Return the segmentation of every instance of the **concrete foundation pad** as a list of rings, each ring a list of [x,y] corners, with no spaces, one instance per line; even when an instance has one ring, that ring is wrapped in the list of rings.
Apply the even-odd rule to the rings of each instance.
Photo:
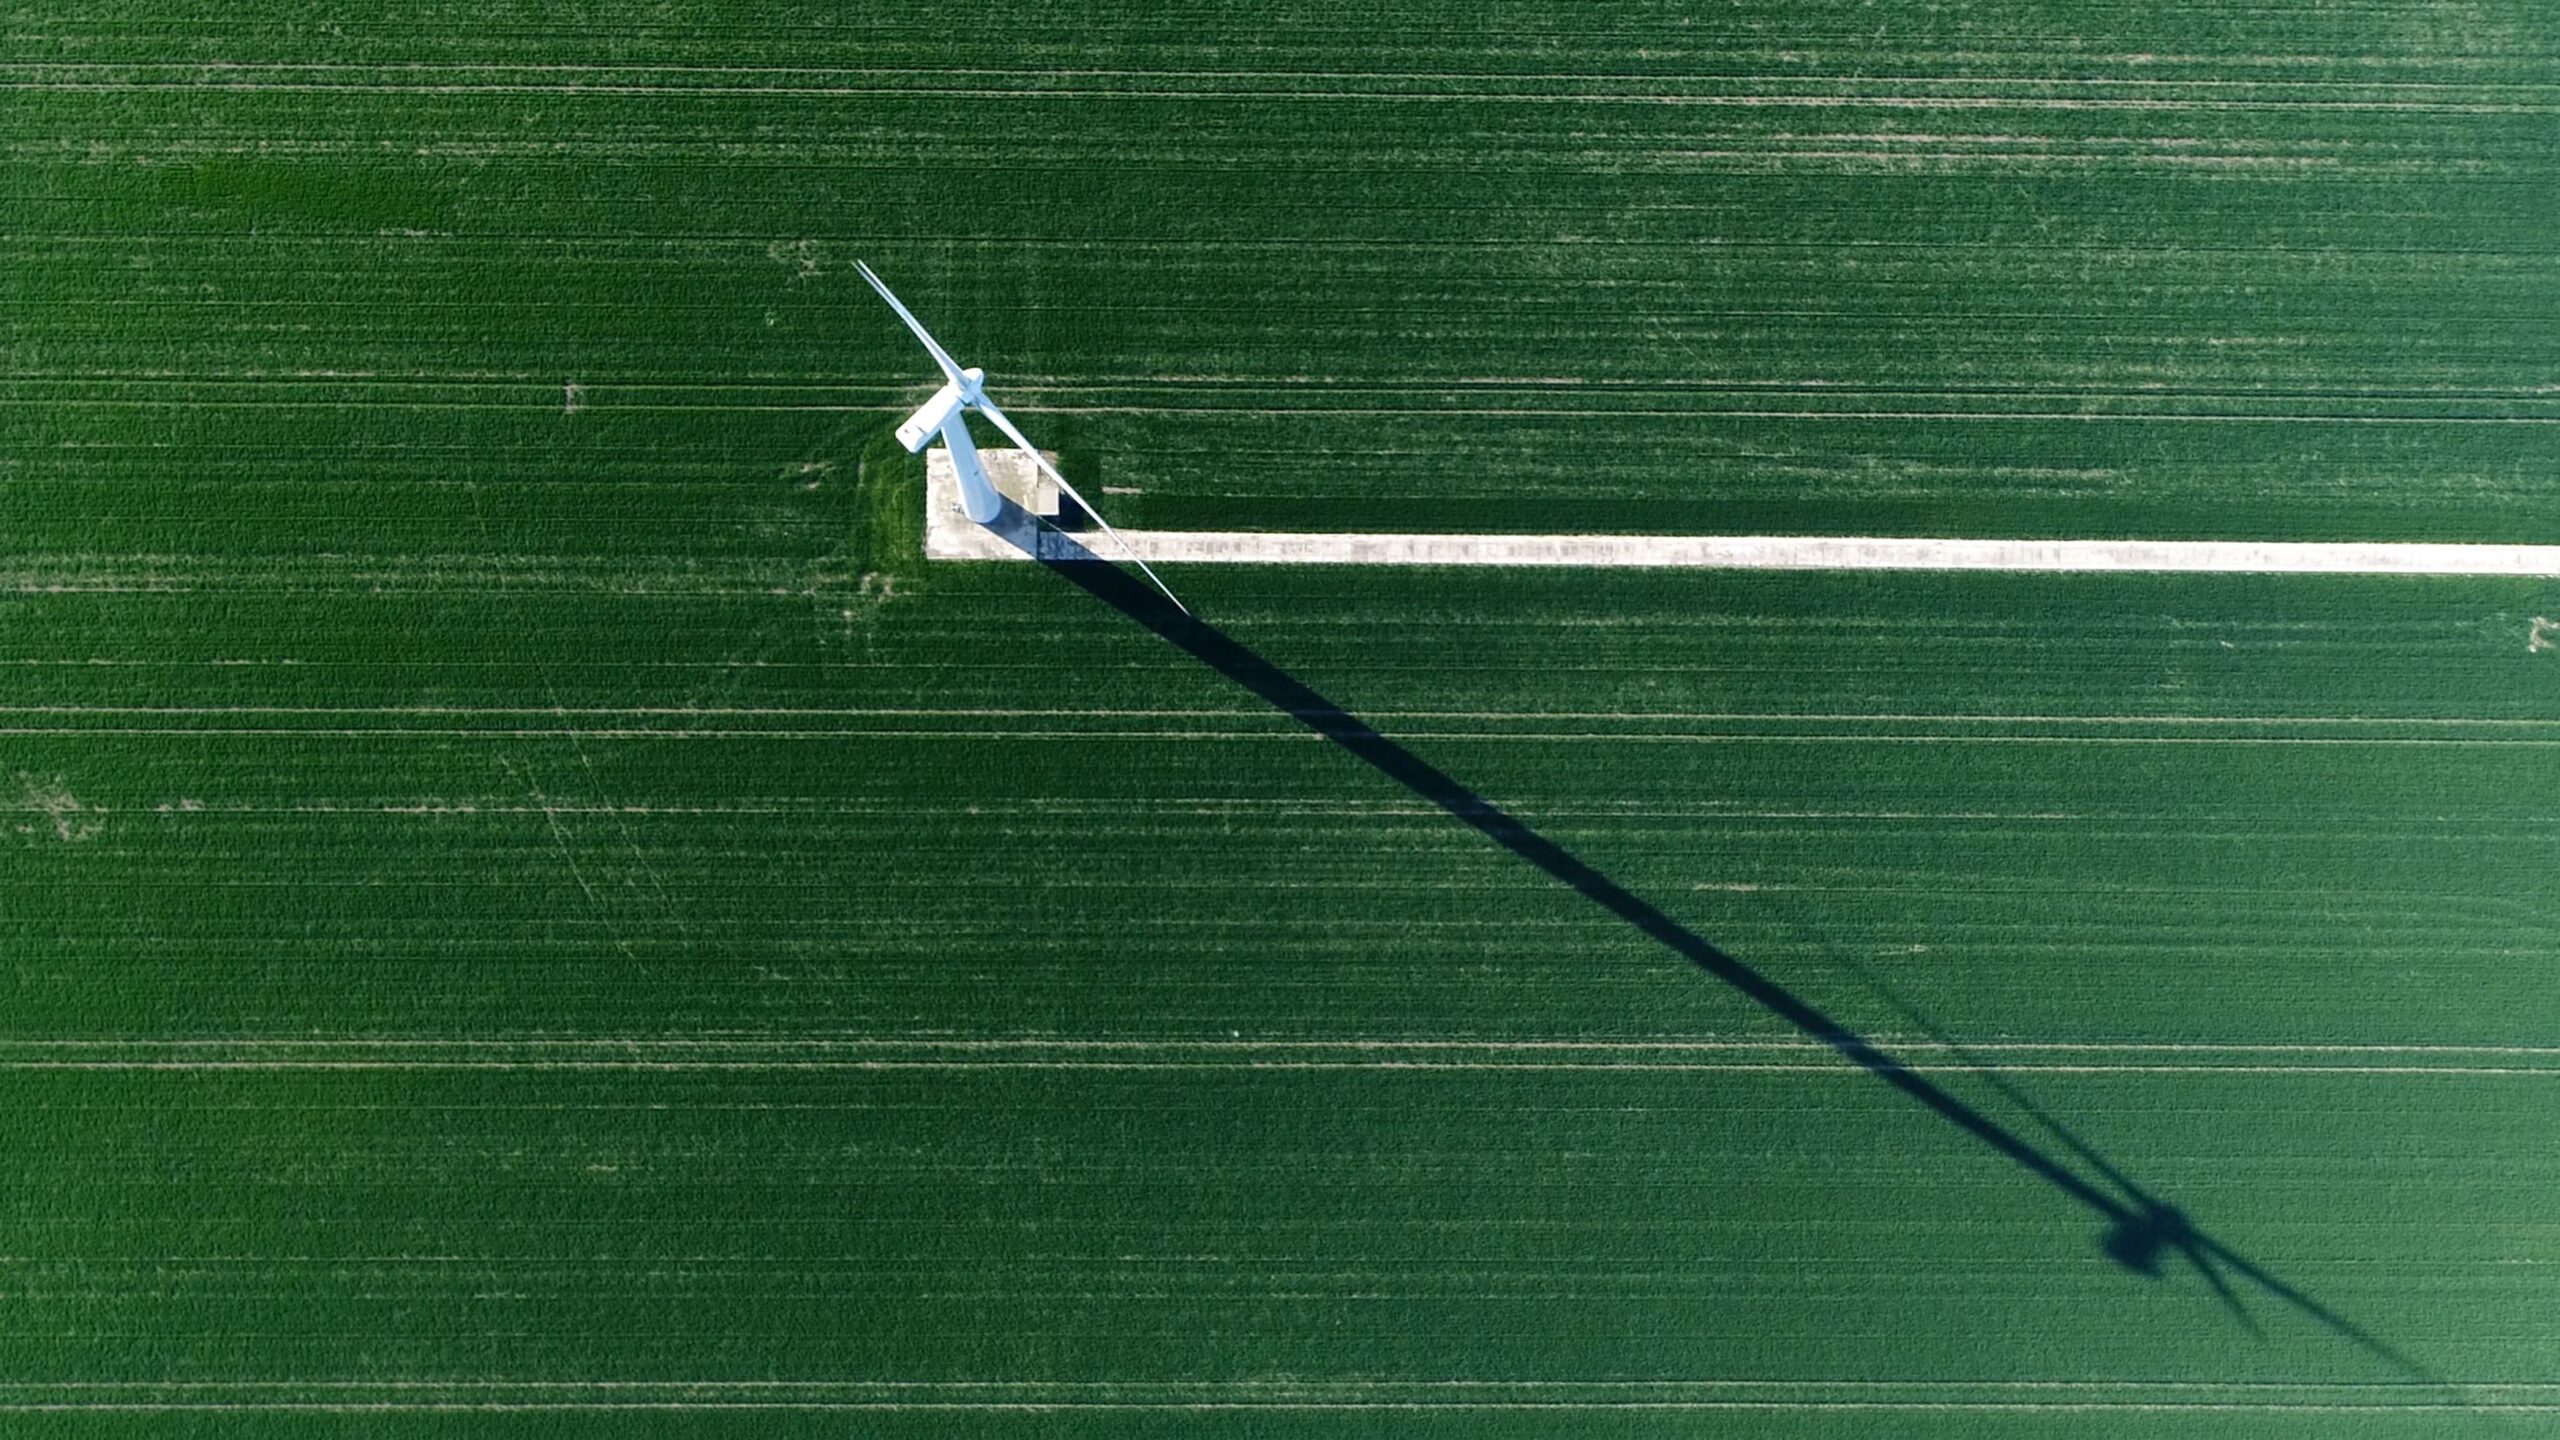
[[[1003,537],[1005,527],[1023,530],[1026,545],[1042,520],[1059,516],[1062,500],[1057,485],[1021,451],[1008,449],[979,452],[990,481],[1008,504],[993,530],[970,521],[961,507],[958,482],[948,451],[937,445],[927,451],[925,550],[930,559],[1027,559],[1025,551]],[[1044,450],[1043,455],[1055,466],[1058,457]]]

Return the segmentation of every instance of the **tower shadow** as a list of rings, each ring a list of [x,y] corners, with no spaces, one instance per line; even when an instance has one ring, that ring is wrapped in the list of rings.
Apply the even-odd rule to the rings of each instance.
[[[2225,1307],[2253,1334],[2258,1329],[2231,1280],[2236,1276],[2412,1379],[2441,1386],[2443,1381],[2382,1340],[2213,1238],[2175,1206],[2140,1185],[1985,1065],[1956,1049],[1967,1066],[2035,1120],[2068,1160],[1911,1069],[1875,1043],[1719,947],[1220,630],[1176,608],[1159,593],[1085,547],[1079,537],[1045,527],[1011,505],[992,527],[1064,580],[1130,619],[1756,1004],[2091,1213],[2102,1226],[2096,1246],[2107,1259],[2131,1273],[2159,1279],[2180,1259],[2197,1271]]]

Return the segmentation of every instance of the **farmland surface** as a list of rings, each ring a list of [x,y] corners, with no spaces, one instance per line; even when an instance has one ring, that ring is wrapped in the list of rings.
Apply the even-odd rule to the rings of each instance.
[[[851,267],[874,263],[1117,520],[1163,528],[2552,542],[2560,533],[2560,17],[2532,4],[1360,5],[703,9],[435,4],[380,21],[271,0],[228,8],[13,4],[0,63],[0,1361],[0,1430],[13,1435],[2531,1435],[2560,1417],[2559,583],[2400,578],[1175,570],[1196,626],[1087,571],[922,561],[919,464],[888,437],[931,373]]]

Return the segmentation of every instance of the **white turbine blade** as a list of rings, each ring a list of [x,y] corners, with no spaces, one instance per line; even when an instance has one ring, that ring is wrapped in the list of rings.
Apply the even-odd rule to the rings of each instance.
[[[981,394],[976,408],[1010,439],[1116,542],[1127,556],[1184,616],[1191,613],[1128,543],[1009,420],[996,405]]]
[[[955,386],[961,383],[961,368],[933,338],[916,318],[865,263],[857,260],[857,268],[863,276],[891,307],[930,353],[938,365]]]

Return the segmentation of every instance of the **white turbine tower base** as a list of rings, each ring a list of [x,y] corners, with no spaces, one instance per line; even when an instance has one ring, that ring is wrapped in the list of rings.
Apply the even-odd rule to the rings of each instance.
[[[984,416],[1066,496],[1082,508],[1180,611],[1189,612],[1148,565],[983,392],[984,370],[960,367],[867,265],[857,260],[857,269],[922,343],[946,378],[944,386],[897,428],[898,438],[911,453],[920,452],[935,434],[940,434],[959,487],[963,511],[977,524],[989,527],[1003,514],[1004,501],[991,481],[966,425],[966,415],[971,409]]]

